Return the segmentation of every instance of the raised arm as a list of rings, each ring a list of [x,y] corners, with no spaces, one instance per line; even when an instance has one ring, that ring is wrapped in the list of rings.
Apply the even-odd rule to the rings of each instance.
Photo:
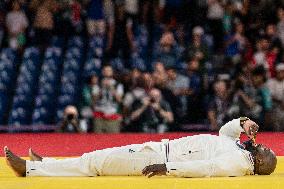
[[[241,133],[246,131],[241,127],[240,122],[241,122],[239,117],[238,119],[234,119],[231,121],[230,121],[223,126],[221,128],[219,131],[219,135],[222,136],[226,136],[237,140],[238,139],[239,139]]]
[[[240,138],[240,134],[243,132],[245,132],[249,139],[253,139],[255,136],[259,128],[259,126],[253,121],[246,117],[240,117],[242,118],[235,119],[231,121],[230,121],[223,126],[221,128],[219,131],[219,135],[222,136],[226,136],[231,138],[237,140]]]

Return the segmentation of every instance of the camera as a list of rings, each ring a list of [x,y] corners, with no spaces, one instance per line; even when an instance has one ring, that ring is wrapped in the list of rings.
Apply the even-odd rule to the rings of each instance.
[[[68,114],[66,117],[67,121],[72,121],[75,117],[75,115],[73,114]]]
[[[156,102],[157,101],[153,98],[150,98],[150,103],[152,104]]]

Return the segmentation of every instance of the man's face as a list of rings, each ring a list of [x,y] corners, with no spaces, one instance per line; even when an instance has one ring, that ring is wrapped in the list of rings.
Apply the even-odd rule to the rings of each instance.
[[[98,77],[95,75],[94,74],[91,78],[91,80],[90,84],[92,85],[96,85],[98,82]]]
[[[261,175],[268,175],[272,173],[276,167],[277,161],[276,157],[273,151],[265,146],[266,145],[259,144],[254,148],[256,149],[252,152],[255,158],[255,162],[254,160],[255,166],[254,164],[255,169],[255,173]]]
[[[224,81],[220,81],[216,83],[215,82],[214,88],[215,94],[220,97],[222,98],[223,97],[226,95],[227,91],[226,83]]]
[[[143,74],[143,78],[145,85],[145,87],[149,89],[153,87],[154,83],[153,78],[152,80],[152,75],[149,73],[145,73]]]
[[[263,76],[259,75],[254,75],[252,78],[253,85],[256,87],[260,86],[263,82]]]
[[[284,79],[284,70],[280,70],[282,71],[277,71],[276,76],[278,80],[283,81]]]
[[[174,69],[169,69],[168,71],[167,69],[167,74],[169,79],[174,80],[176,77],[176,73]]]
[[[153,89],[151,90],[149,95],[151,99],[152,99],[156,102],[160,102],[161,98],[161,94],[160,91],[156,89]]]
[[[261,49],[264,50],[268,50],[270,45],[270,41],[267,39],[262,39],[261,42]]]
[[[164,73],[165,72],[165,68],[163,63],[159,62],[157,62],[154,67],[154,71],[158,72],[159,73]]]
[[[104,77],[106,77],[111,78],[113,75],[113,70],[111,66],[106,66],[103,68],[103,72],[102,73]]]
[[[238,23],[236,26],[236,31],[239,33],[243,33],[244,31],[244,27],[242,23]]]
[[[194,72],[199,70],[199,62],[196,60],[191,60],[188,64],[188,68],[187,66],[188,70],[189,71],[193,71]]]
[[[270,36],[274,36],[276,34],[277,30],[275,25],[271,24],[267,26],[266,31],[267,35]]]

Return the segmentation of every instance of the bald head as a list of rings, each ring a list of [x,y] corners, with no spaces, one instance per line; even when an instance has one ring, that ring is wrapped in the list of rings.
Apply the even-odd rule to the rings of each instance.
[[[277,159],[275,154],[272,150],[268,148],[263,145],[260,144],[256,146],[255,150],[253,150],[253,154],[255,159],[254,161],[255,165],[254,166],[255,170],[255,174],[262,175],[269,175],[274,172],[275,169],[277,164]]]

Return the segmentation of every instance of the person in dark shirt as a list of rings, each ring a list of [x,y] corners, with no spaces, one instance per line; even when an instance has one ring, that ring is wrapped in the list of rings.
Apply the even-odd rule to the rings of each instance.
[[[173,122],[174,118],[173,119],[173,114],[169,105],[168,102],[164,101],[161,94],[160,90],[153,88],[149,93],[149,95],[145,97],[141,100],[137,100],[133,103],[132,110],[131,115],[130,113],[130,118],[132,121],[132,126],[137,128],[139,131],[150,132],[155,132],[162,133],[166,131],[167,129],[167,124]]]
[[[60,132],[74,133],[78,133],[81,132],[80,125],[79,127],[78,111],[75,106],[72,106],[70,105],[65,108],[64,113],[63,119],[60,126]]]
[[[119,57],[124,59],[126,65],[125,66],[126,68],[130,68],[130,65],[128,65],[130,56],[132,51],[134,48],[133,39],[134,37],[132,29],[132,23],[131,19],[127,19],[124,6],[123,4],[117,4],[115,7],[115,19],[114,23],[110,23],[108,37],[107,48],[106,46],[107,56],[110,58],[114,58]]]

